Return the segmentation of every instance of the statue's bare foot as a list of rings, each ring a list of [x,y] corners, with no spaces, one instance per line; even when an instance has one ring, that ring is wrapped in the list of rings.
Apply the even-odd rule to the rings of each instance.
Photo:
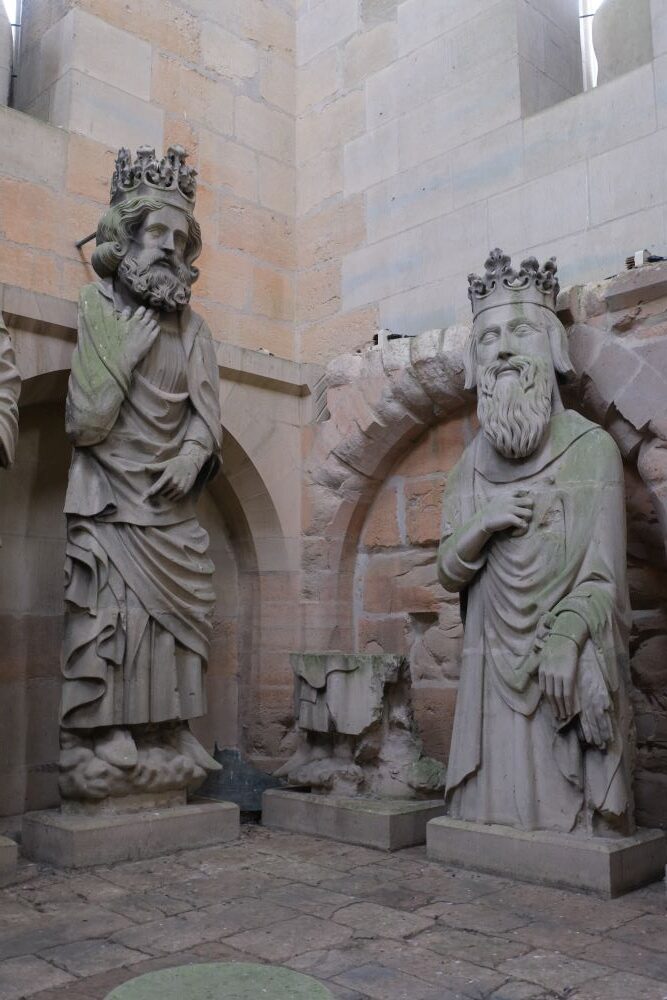
[[[121,727],[111,727],[102,736],[95,738],[94,749],[96,756],[113,766],[123,769],[130,769],[136,766],[138,759],[138,754],[136,745],[129,730]]]
[[[186,722],[170,733],[169,742],[179,753],[189,758],[206,771],[219,771],[223,766],[210,755],[191,732]]]

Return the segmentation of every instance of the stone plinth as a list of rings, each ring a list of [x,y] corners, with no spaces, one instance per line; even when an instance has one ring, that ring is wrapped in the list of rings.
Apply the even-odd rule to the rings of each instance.
[[[528,832],[498,825],[482,825],[443,816],[429,822],[427,828],[427,854],[431,860],[519,880],[594,892],[607,897],[614,897],[661,878],[667,859],[667,838],[661,830],[640,829],[634,836],[614,838],[591,838],[540,831]]]
[[[374,800],[361,797],[330,796],[284,790],[267,790],[263,796],[262,822],[264,826],[327,838],[352,844],[392,851],[424,843],[426,838],[426,823],[445,812],[445,804],[443,799],[417,800]]]
[[[23,852],[29,858],[61,867],[81,867],[148,858],[178,850],[202,847],[231,841],[238,837],[240,825],[239,808],[233,803],[196,802],[191,804],[128,813],[71,813],[54,810],[30,813],[23,819]]]
[[[16,873],[18,854],[18,848],[16,842],[7,837],[0,836],[0,886],[5,885],[12,881]]]

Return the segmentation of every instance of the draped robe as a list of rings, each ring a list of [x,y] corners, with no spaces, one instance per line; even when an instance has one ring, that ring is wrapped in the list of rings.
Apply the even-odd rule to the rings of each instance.
[[[20,393],[20,377],[17,369],[13,347],[1,315],[0,316],[0,454],[1,464],[9,466],[13,464],[18,434],[18,401]]]
[[[626,579],[626,542],[622,461],[614,442],[606,432],[571,410],[554,414],[545,439],[535,454],[523,460],[503,459],[480,432],[449,477],[444,501],[447,526],[438,553],[439,578],[446,589],[462,594],[465,617],[464,653],[447,779],[449,814],[465,820],[563,832],[591,831],[598,821],[627,833],[632,829],[632,804],[629,760],[628,651],[629,606]],[[575,612],[585,623],[586,638],[578,660],[575,717],[558,723],[539,687],[537,673],[541,649],[560,612]],[[482,506],[518,490],[525,490],[536,502],[530,526],[522,536],[506,531],[493,535],[472,564],[461,560],[456,545]],[[610,698],[613,736],[605,751],[586,744],[578,720],[579,709],[597,695]]]
[[[210,334],[202,319],[186,309],[179,316],[179,330],[163,329],[142,362],[130,371],[123,349],[128,324],[115,306],[113,288],[108,282],[83,288],[80,299],[78,340],[72,363],[66,410],[66,428],[74,447],[65,506],[67,533],[65,580],[66,607],[61,722],[68,729],[187,720],[206,713],[204,677],[209,648],[214,595],[212,585],[213,566],[207,555],[208,536],[195,517],[196,496],[217,469],[221,437],[217,364]],[[158,495],[147,501],[146,494],[167,464],[186,447],[197,451],[201,467],[195,488],[177,502]]]

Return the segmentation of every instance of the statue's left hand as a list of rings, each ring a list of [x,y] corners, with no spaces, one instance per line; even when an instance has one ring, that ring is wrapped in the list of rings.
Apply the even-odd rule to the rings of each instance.
[[[566,636],[551,634],[544,644],[538,674],[539,687],[549,702],[557,721],[565,721],[575,714],[575,685],[579,655],[579,649],[575,641]]]
[[[162,495],[169,500],[176,501],[183,498],[193,487],[199,471],[198,466],[194,459],[188,456],[179,455],[167,462],[162,474],[151,488],[145,495],[146,500],[158,495]]]

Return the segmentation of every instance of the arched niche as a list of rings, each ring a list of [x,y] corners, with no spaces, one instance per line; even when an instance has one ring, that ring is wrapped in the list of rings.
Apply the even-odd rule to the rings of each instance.
[[[25,379],[20,408],[20,432],[14,468],[2,473],[0,485],[0,563],[0,634],[3,652],[0,661],[0,817],[57,805],[58,711],[60,692],[60,657],[63,623],[63,571],[65,547],[65,520],[63,511],[71,449],[64,432],[64,409],[68,372],[58,369]],[[256,546],[252,527],[244,511],[246,493],[256,499],[267,493],[260,477],[239,443],[226,432],[223,470],[206,489],[200,501],[200,518],[210,537],[217,599],[214,615],[214,633],[207,680],[208,715],[194,724],[199,735],[212,750],[213,745],[243,747],[254,689],[259,683],[258,629],[260,589]],[[265,495],[263,524],[271,523],[269,495]]]

